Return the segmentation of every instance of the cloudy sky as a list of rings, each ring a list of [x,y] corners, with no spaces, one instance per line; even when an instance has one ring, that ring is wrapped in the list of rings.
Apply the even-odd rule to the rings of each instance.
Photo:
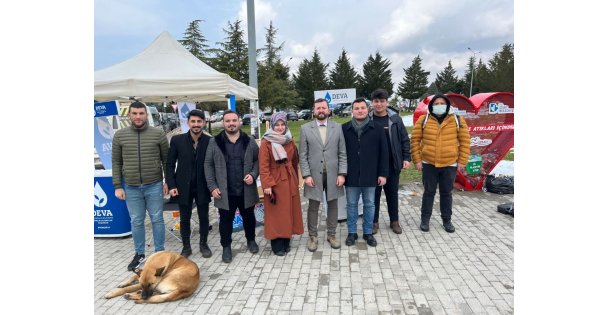
[[[331,68],[344,47],[358,72],[369,55],[377,51],[390,60],[395,89],[415,56],[420,54],[424,70],[430,71],[429,81],[433,81],[438,73],[451,61],[459,76],[463,76],[465,66],[472,53],[467,48],[482,52],[476,55],[487,61],[506,43],[514,43],[514,0],[313,0],[305,1],[255,0],[257,49],[264,45],[265,30],[271,20],[278,31],[278,42],[284,42],[282,58],[290,66],[292,74],[304,58],[311,58],[313,51],[317,48],[324,63],[329,63]],[[168,31],[175,39],[182,39],[185,29],[192,20],[201,19],[200,30],[212,46],[226,37],[222,29],[227,27],[227,21],[246,20],[246,1],[186,0],[167,1],[157,0],[94,0],[94,70],[102,69],[130,58],[144,49],[163,31]]]

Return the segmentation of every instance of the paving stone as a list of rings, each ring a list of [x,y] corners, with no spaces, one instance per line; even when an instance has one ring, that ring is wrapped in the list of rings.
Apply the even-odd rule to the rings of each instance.
[[[254,255],[247,251],[243,231],[233,233],[233,263],[222,264],[218,228],[217,209],[210,205],[210,221],[213,226],[208,241],[214,256],[206,260],[195,250],[190,259],[199,265],[201,272],[200,286],[191,297],[170,303],[139,305],[121,298],[103,299],[105,294],[131,274],[125,270],[133,255],[132,237],[118,238],[94,238],[94,314],[360,314],[512,314],[514,302],[514,258],[513,217],[496,214],[496,205],[513,201],[513,195],[499,195],[477,191],[470,192],[454,191],[453,198],[455,233],[446,233],[441,226],[438,195],[435,199],[430,233],[419,231],[422,184],[410,183],[401,187],[401,191],[417,192],[415,196],[408,194],[399,194],[399,215],[404,234],[398,235],[391,232],[384,196],[380,203],[380,229],[377,235],[378,247],[370,248],[360,239],[355,246],[333,250],[325,240],[326,224],[324,214],[319,221],[319,249],[313,254],[306,249],[308,234],[293,236],[292,251],[282,258],[272,254],[269,241],[263,238],[263,226],[256,228],[256,239],[261,251]],[[167,250],[181,251],[181,242],[167,232],[165,246]],[[337,233],[342,245],[347,235],[346,223],[339,223]],[[148,217],[145,222],[147,238],[146,244],[152,244],[151,225]],[[165,222],[174,222],[170,212],[164,212]],[[191,242],[199,242],[196,228]],[[146,256],[151,255],[153,248],[147,245]],[[303,211],[307,206],[307,200],[302,198]]]

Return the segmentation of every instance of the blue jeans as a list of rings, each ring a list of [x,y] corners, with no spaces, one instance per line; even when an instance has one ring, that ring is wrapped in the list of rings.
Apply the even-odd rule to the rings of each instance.
[[[362,196],[363,204],[363,234],[372,234],[372,228],[375,209],[374,202],[376,187],[353,187],[345,186],[346,190],[347,208],[347,219],[348,233],[357,233],[358,208],[359,196]]]
[[[162,191],[163,183],[160,181],[155,183],[137,186],[124,185],[126,197],[126,203],[131,220],[132,235],[136,254],[145,254],[145,228],[144,224],[146,209],[148,210],[152,225],[152,232],[155,245],[155,251],[160,251],[164,250],[165,234],[165,228],[163,216],[163,195]]]

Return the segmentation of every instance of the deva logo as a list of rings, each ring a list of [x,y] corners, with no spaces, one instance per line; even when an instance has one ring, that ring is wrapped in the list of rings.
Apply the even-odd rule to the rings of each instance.
[[[101,187],[98,182],[95,182],[94,191],[94,205],[97,207],[104,207],[107,203],[107,196],[103,189]]]

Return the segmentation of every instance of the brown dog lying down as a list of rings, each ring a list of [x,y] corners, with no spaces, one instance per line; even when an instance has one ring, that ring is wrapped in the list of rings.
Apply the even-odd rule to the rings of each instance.
[[[143,269],[139,267],[134,270],[136,274],[118,285],[118,289],[112,291],[105,295],[106,300],[123,294],[126,299],[135,300],[135,303],[159,303],[181,299],[192,295],[199,285],[199,269],[197,264],[175,252],[161,251],[150,256],[145,262]]]

